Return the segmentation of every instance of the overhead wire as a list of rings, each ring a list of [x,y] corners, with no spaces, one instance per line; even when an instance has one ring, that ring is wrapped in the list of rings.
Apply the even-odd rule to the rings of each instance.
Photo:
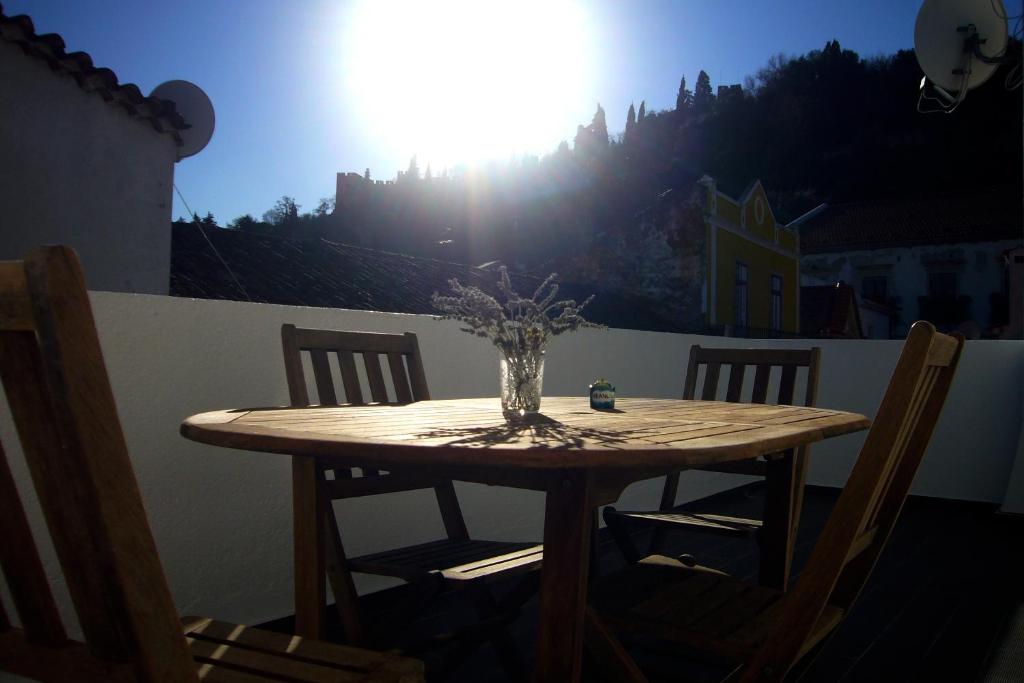
[[[253,301],[245,288],[230,266],[214,245],[199,219],[198,215],[194,213],[180,190],[176,184],[172,184],[174,189],[190,214],[193,218],[193,224],[200,232],[216,257],[226,270],[233,281],[237,288],[250,303]]]

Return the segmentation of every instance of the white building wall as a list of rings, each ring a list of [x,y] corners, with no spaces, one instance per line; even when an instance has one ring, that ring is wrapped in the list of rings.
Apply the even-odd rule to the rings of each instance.
[[[979,323],[982,332],[987,330],[992,320],[990,294],[1004,291],[1005,268],[1002,255],[1008,249],[1019,245],[1020,241],[1004,240],[1000,241],[949,245],[932,245],[852,251],[824,254],[804,255],[801,260],[802,268],[811,276],[833,282],[840,279],[852,285],[860,296],[862,280],[865,276],[884,275],[888,278],[888,293],[900,308],[898,322],[894,324],[892,334],[898,337],[905,336],[911,323],[920,318],[918,297],[928,295],[928,272],[955,272],[958,276],[959,295],[971,297],[971,318]]]
[[[886,311],[877,309],[869,305],[866,305],[863,299],[858,292],[857,297],[858,307],[864,338],[869,339],[889,339],[890,333],[890,314]]]
[[[299,326],[418,333],[432,396],[439,398],[497,395],[497,353],[487,342],[460,332],[457,323],[418,316],[96,292],[91,295],[102,344],[133,463],[178,610],[253,624],[292,613],[290,466],[287,457],[217,448],[187,441],[178,434],[180,422],[191,414],[220,408],[287,404],[288,400],[278,330],[285,321]],[[998,503],[1002,500],[1013,464],[1020,432],[1024,341],[971,341],[968,346],[933,443],[914,484],[915,494]],[[549,348],[544,390],[547,395],[584,395],[590,381],[602,375],[616,383],[620,396],[679,397],[690,345],[806,347],[807,340],[744,340],[619,330],[586,330],[556,339]],[[817,340],[824,351],[818,405],[874,415],[902,345],[899,341]],[[440,537],[444,530],[429,491],[347,501],[336,506],[345,523],[347,549],[354,555]],[[542,537],[543,497],[538,493],[458,483],[457,487],[472,535],[501,539],[534,540]],[[809,482],[837,487],[844,483],[863,439],[864,433],[829,440],[814,447]],[[697,498],[747,481],[734,475],[692,472],[684,475],[679,500]],[[6,410],[2,411],[0,434],[25,499],[31,487]],[[620,501],[621,506],[655,506],[660,494],[660,479],[631,485]],[[357,584],[363,593],[388,585],[383,579],[366,578]],[[59,573],[51,548],[44,547],[45,563],[53,576]],[[43,522],[33,500],[29,511],[38,538]],[[72,614],[64,591],[58,596],[66,615]]]
[[[90,289],[167,294],[169,286],[170,240],[173,171],[177,147],[171,135],[157,132],[152,125],[103,100],[98,94],[85,92],[70,76],[58,74],[40,59],[26,56],[17,45],[0,40],[0,207],[0,259],[18,259],[40,244],[61,243],[74,247],[82,260]]]

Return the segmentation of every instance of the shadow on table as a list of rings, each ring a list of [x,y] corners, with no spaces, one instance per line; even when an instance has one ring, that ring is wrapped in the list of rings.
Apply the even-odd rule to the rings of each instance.
[[[628,443],[628,434],[620,430],[614,431],[572,426],[539,413],[510,418],[502,425],[482,427],[463,427],[441,428],[418,434],[418,439],[447,440],[448,445],[477,446],[483,447],[499,445],[520,444],[533,448],[568,449],[590,446],[611,447],[622,446]]]

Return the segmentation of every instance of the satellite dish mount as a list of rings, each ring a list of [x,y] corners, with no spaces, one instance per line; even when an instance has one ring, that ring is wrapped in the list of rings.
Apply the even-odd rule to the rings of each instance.
[[[944,112],[951,113],[963,102],[968,91],[981,85],[991,77],[999,66],[1014,59],[1006,55],[1008,42],[1007,15],[1001,0],[925,0],[918,13],[915,25],[915,55],[925,75],[921,80],[918,111],[922,113]]]
[[[172,80],[161,84],[151,92],[150,96],[172,102],[186,124],[185,128],[178,131],[181,141],[178,152],[178,160],[195,155],[209,143],[215,129],[215,113],[210,99],[202,89],[190,82],[181,80]]]

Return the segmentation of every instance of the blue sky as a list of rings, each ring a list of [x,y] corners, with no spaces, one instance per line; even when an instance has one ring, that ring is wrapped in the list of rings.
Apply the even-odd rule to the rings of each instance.
[[[172,3],[109,0],[83,1],[3,0],[5,14],[30,14],[39,32],[61,33],[69,50],[87,51],[97,65],[112,68],[123,82],[134,82],[146,93],[163,81],[182,78],[198,84],[212,97],[218,125],[208,148],[176,165],[175,180],[192,209],[202,214],[211,211],[222,225],[245,212],[258,217],[282,195],[294,196],[305,211],[313,208],[319,198],[333,196],[335,172],[371,170],[375,178],[391,178],[429,143],[399,133],[419,129],[402,121],[445,121],[487,91],[479,78],[457,90],[467,98],[427,103],[379,77],[373,69],[395,57],[395,47],[366,29],[366,2],[177,0]],[[709,73],[713,85],[740,83],[777,53],[800,55],[833,39],[867,57],[912,47],[914,19],[920,3],[914,0],[802,0],[763,2],[731,0],[635,1],[568,1],[573,14],[529,17],[549,29],[544,36],[566,36],[566,45],[540,45],[533,31],[519,27],[511,38],[523,51],[555,66],[573,51],[584,77],[552,85],[538,101],[527,103],[547,127],[522,143],[521,151],[541,154],[551,151],[560,139],[572,140],[577,123],[588,123],[598,101],[605,107],[610,132],[621,132],[629,103],[646,99],[648,110],[673,107],[680,76],[685,75],[691,88],[701,68]],[[450,33],[439,43],[429,24],[402,22],[410,14],[400,5],[384,5],[386,20],[403,29],[404,62],[415,66],[424,58],[443,54],[450,65]],[[500,48],[511,43],[489,40],[505,15],[472,30],[482,37],[467,60],[452,67],[454,73],[515,51]],[[353,74],[366,75],[380,89],[373,97],[351,89]],[[174,217],[187,213],[176,195]],[[494,55],[481,54],[490,43],[498,46]],[[506,123],[492,127],[497,137]],[[510,5],[494,5],[508,14]]]

